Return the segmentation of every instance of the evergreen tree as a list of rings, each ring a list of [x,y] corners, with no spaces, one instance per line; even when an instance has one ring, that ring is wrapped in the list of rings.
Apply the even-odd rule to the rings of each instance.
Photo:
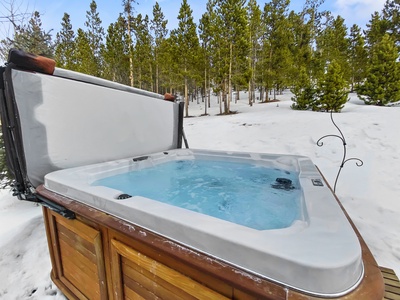
[[[53,48],[50,31],[46,33],[42,28],[42,24],[39,12],[35,11],[29,21],[28,25],[17,28],[13,41],[14,47],[22,50],[28,52],[48,57],[53,57]]]
[[[138,87],[142,89],[153,90],[152,83],[152,39],[149,30],[149,19],[147,15],[143,18],[141,14],[138,14],[136,18],[134,18],[133,25],[134,30],[136,39],[136,43],[134,49],[134,55],[135,61],[134,65],[137,72],[137,76]]]
[[[383,37],[387,31],[388,25],[387,27],[387,22],[383,20],[381,16],[378,12],[374,12],[374,13],[371,17],[371,19],[367,25],[367,30],[365,31],[365,35],[367,43],[367,46],[370,50],[376,43],[380,42]]]
[[[291,107],[292,109],[301,110],[307,110],[311,109],[316,106],[315,104],[318,98],[316,86],[312,81],[306,66],[301,66],[297,77],[294,85],[290,91],[295,95],[292,98],[293,103]]]
[[[371,48],[370,61],[365,82],[357,91],[359,95],[364,101],[367,104],[369,104],[381,106],[390,103],[400,101],[400,72],[398,59],[399,55],[398,50],[392,38],[387,34],[385,34],[382,39]]]
[[[2,129],[0,125],[0,188],[4,188],[11,185],[13,178],[13,176],[9,170],[7,165],[6,162],[6,158],[4,142],[2,134]]]
[[[265,4],[263,14],[263,20],[265,35],[264,37],[263,52],[264,59],[263,60],[266,64],[264,66],[267,74],[266,85],[266,90],[273,88],[275,92],[283,89],[290,84],[290,73],[293,62],[289,46],[293,43],[293,37],[288,29],[290,24],[289,25],[288,14],[289,0],[272,0],[271,2]]]
[[[199,54],[199,40],[196,31],[196,25],[193,20],[192,11],[186,0],[183,0],[179,11],[178,20],[178,28],[173,30],[171,33],[171,41],[175,44],[171,48],[174,52],[174,59],[180,67],[177,75],[183,79],[184,87],[185,116],[189,116],[188,105],[189,105],[188,90],[189,80],[195,76],[195,67]]]
[[[203,90],[204,88],[205,106],[204,104],[205,109],[204,114],[207,115],[207,110],[210,106],[211,81],[212,63],[212,55],[213,43],[212,45],[214,26],[216,17],[214,11],[214,0],[208,0],[206,6],[206,12],[202,16],[199,22],[199,34],[201,43],[202,51],[203,51],[202,55],[204,63],[203,67],[204,71],[204,79],[203,77],[204,85]]]
[[[252,106],[252,104],[255,100],[256,76],[256,69],[257,65],[258,57],[260,53],[260,48],[259,44],[262,33],[261,18],[261,10],[259,6],[255,0],[250,0],[247,6],[249,34],[249,47],[250,45],[249,54],[249,65],[250,79],[248,84],[249,94],[249,105]]]
[[[323,79],[319,81],[318,86],[320,92],[319,101],[316,102],[317,106],[313,107],[314,110],[340,112],[343,107],[348,100],[347,82],[344,78],[344,73],[342,69],[340,64],[334,60],[328,65],[326,74],[324,75]]]
[[[387,30],[390,34],[398,46],[400,46],[400,1],[398,0],[386,0],[382,13],[382,19],[386,22]]]
[[[106,38],[106,42],[103,54],[104,58],[104,78],[124,84],[129,85],[129,46],[127,43],[128,38],[126,34],[125,27],[125,22],[124,18],[120,15],[116,23],[111,23],[108,28]]]
[[[154,34],[154,52],[155,74],[155,87],[154,91],[157,93],[160,93],[160,68],[163,68],[163,62],[160,58],[161,45],[165,40],[167,36],[168,32],[167,26],[168,22],[165,18],[160,6],[157,1],[153,7],[153,18],[151,21],[151,29]]]
[[[127,43],[129,47],[129,74],[130,84],[133,88],[134,84],[134,68],[133,63],[134,59],[133,42],[133,34],[134,36],[133,29],[134,9],[133,4],[137,3],[136,2],[135,0],[123,0],[122,2],[124,9],[125,22],[126,26],[126,30],[128,37]]]
[[[290,79],[292,87],[291,91],[296,95],[291,99],[296,102],[298,102],[291,107],[298,109],[306,109],[310,108],[306,104],[308,91],[312,85],[311,84],[311,61],[312,57],[311,38],[311,28],[308,22],[305,22],[305,17],[304,12],[297,14],[292,11],[289,16],[290,30],[293,37],[293,43],[290,47],[291,54],[293,58],[293,62],[290,74],[291,74]],[[312,102],[313,98],[309,97],[309,102]]]
[[[79,28],[77,32],[75,43],[76,47],[75,52],[76,67],[75,70],[79,72],[87,74],[96,76],[98,73],[98,66],[88,38],[85,32],[80,28]]]
[[[320,70],[323,74],[326,65],[335,60],[337,64],[339,64],[342,71],[344,75],[346,80],[350,82],[349,53],[349,41],[347,38],[347,28],[344,23],[344,19],[339,16],[334,19],[329,16],[326,23],[325,27],[322,31],[317,38],[317,50],[320,54],[320,60],[321,58],[320,66],[324,68]]]
[[[55,59],[58,67],[65,68],[65,69],[74,70],[75,66],[74,59],[75,42],[74,44],[75,34],[72,28],[72,23],[71,25],[69,13],[64,13],[61,24],[62,26],[61,31],[56,34],[56,42]]]
[[[293,103],[292,108],[299,110],[307,110],[313,108],[318,98],[316,83],[319,80],[317,76],[319,68],[318,63],[321,61],[313,50],[313,46],[316,42],[317,34],[319,31],[319,23],[323,15],[317,11],[323,1],[316,0],[307,0],[302,12],[296,14],[292,11],[289,16],[290,26],[294,39],[292,47],[290,47],[292,55],[294,58],[291,74],[291,90],[294,95],[292,98]]]
[[[87,29],[86,33],[87,39],[89,43],[90,48],[93,53],[88,59],[92,59],[94,60],[90,63],[96,66],[96,68],[91,75],[98,76],[102,76],[102,57],[104,34],[104,30],[101,24],[102,22],[97,11],[97,3],[93,0],[90,4],[90,10],[86,12],[86,18],[85,25]]]
[[[167,92],[172,94],[177,92],[182,85],[182,78],[180,73],[181,69],[180,62],[176,58],[178,51],[176,42],[175,37],[171,36],[161,42],[159,55],[164,67],[160,71],[160,76],[162,79],[161,84],[161,88]]]
[[[249,78],[248,73],[248,65],[247,60],[249,48],[247,14],[245,4],[246,0],[217,0],[215,9],[216,15],[220,27],[217,32],[217,38],[216,42],[220,50],[217,54],[220,55],[220,62],[219,75],[224,97],[224,114],[230,114],[230,105],[232,98],[232,91],[233,83],[238,85],[248,83]],[[246,77],[242,76],[246,73]]]
[[[351,84],[351,91],[353,92],[356,86],[358,86],[364,79],[366,75],[367,62],[367,58],[368,58],[364,40],[363,36],[361,35],[361,31],[360,27],[355,24],[351,27],[350,34],[350,40],[349,38],[350,46],[349,53],[350,53],[349,57]]]

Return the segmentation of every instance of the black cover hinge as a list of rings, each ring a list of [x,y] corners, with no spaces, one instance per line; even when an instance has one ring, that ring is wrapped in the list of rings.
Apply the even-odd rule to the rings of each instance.
[[[37,194],[35,194],[35,195],[39,201],[40,204],[47,208],[48,208],[53,211],[68,219],[73,220],[71,219],[76,219],[76,217],[75,213],[69,210],[64,207],[53,202]]]

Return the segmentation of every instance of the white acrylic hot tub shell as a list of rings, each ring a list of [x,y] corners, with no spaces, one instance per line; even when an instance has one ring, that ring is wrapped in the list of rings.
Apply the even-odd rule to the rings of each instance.
[[[130,222],[244,269],[301,291],[322,296],[333,297],[345,294],[357,286],[363,275],[363,269],[360,244],[357,237],[328,186],[313,186],[311,179],[319,179],[323,181],[322,177],[311,161],[307,157],[283,155],[248,153],[179,149],[168,151],[168,155],[161,153],[150,155],[148,159],[138,162],[133,162],[132,158],[105,163],[58,171],[45,175],[45,187],[49,190],[76,200]],[[102,178],[130,171],[138,167],[146,167],[169,160],[178,159],[192,159],[200,157],[204,159],[239,160],[259,164],[272,164],[278,167],[300,172],[300,183],[304,193],[303,212],[303,220],[297,221],[290,227],[284,229],[260,231],[146,198],[137,196],[123,200],[114,199],[122,192],[100,186],[91,186],[92,182]]]

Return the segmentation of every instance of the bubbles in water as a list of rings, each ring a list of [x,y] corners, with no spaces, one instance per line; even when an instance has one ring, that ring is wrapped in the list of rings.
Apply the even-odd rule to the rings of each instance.
[[[106,178],[97,181],[92,185],[101,185],[116,189],[133,196],[138,195],[215,217],[259,230],[274,229],[288,227],[299,217],[300,201],[301,192],[299,188],[298,174],[294,172],[242,163],[222,161],[198,160],[181,160],[167,162],[156,166]],[[277,184],[288,186],[285,182],[291,182],[290,188],[275,189]],[[275,180],[284,178],[281,183]]]

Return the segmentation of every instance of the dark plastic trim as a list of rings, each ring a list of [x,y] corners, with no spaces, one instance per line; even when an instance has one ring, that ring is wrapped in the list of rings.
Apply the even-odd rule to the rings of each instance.
[[[76,216],[74,212],[70,210],[69,210],[62,206],[53,202],[42,196],[38,194],[35,194],[36,197],[39,201],[41,205],[46,207],[55,212],[68,219],[73,220],[71,219],[76,219]]]
[[[184,107],[184,102],[179,102],[179,111],[178,118],[179,116],[178,127],[178,138],[177,149],[182,148],[182,140],[184,143],[186,148],[190,148],[189,147],[184,131],[183,125]]]

